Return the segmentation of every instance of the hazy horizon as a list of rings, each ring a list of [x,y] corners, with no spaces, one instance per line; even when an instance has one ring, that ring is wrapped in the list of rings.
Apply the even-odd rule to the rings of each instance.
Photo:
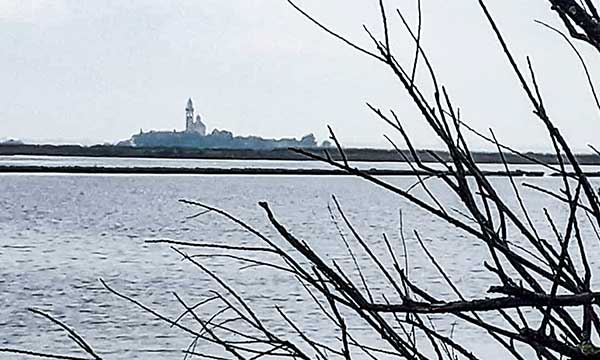
[[[439,149],[441,145],[420,118],[412,103],[383,66],[361,55],[316,28],[283,0],[177,1],[152,0],[79,2],[70,0],[0,0],[0,39],[4,45],[0,51],[0,71],[4,80],[0,88],[0,138],[13,138],[31,142],[80,143],[85,145],[123,140],[142,130],[171,130],[184,128],[184,104],[190,96],[209,129],[226,129],[238,135],[255,135],[268,138],[297,137],[313,132],[320,143],[327,137],[326,125],[330,123],[346,146],[388,148],[382,134],[396,135],[366,108],[366,101],[384,109],[393,108],[401,117],[418,147]],[[501,141],[524,150],[550,151],[549,141],[541,122],[535,118],[476,1],[447,2],[438,0],[423,3],[423,45],[467,123],[485,132],[491,126]],[[551,116],[576,151],[587,151],[587,143],[594,144],[600,127],[599,113],[589,92],[580,62],[565,41],[533,21],[537,19],[561,27],[560,21],[544,2],[507,1],[488,4],[522,65],[530,54]],[[377,2],[297,0],[298,4],[328,25],[368,48],[369,39],[362,29],[363,22],[379,35],[381,31]],[[410,65],[414,50],[398,19],[392,17],[393,47],[400,60]],[[387,0],[388,7],[400,6],[410,20],[415,22],[414,4]],[[576,44],[591,63],[597,55],[587,45]],[[491,150],[490,146],[473,137],[472,149]],[[426,85],[426,73],[421,66],[419,79]]]

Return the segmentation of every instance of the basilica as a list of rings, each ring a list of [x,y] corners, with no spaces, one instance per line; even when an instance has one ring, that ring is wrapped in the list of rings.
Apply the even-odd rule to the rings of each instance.
[[[206,134],[206,127],[202,120],[200,115],[196,115],[196,117],[194,120],[194,111],[192,99],[190,98],[187,103],[185,110],[186,118],[186,125],[185,132],[192,133],[196,133],[205,136]]]

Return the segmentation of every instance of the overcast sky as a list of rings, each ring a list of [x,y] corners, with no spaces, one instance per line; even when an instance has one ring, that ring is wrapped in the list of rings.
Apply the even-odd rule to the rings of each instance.
[[[386,147],[382,134],[395,134],[368,111],[364,102],[397,110],[419,147],[440,147],[405,94],[382,65],[359,54],[314,27],[283,0],[0,0],[0,138],[89,143],[126,139],[140,129],[183,129],[186,98],[191,96],[209,128],[227,129],[241,135],[253,134],[268,137],[301,136],[312,131],[322,141],[326,135],[326,123],[334,127],[345,144]],[[529,150],[550,149],[542,127],[533,115],[475,0],[423,0],[423,43],[465,120],[482,131],[492,127],[502,141]],[[576,56],[558,36],[534,23],[535,18],[561,27],[545,0],[491,0],[487,1],[522,64],[527,54],[532,57],[551,116],[577,150],[585,150],[586,143],[599,144],[600,115],[585,85],[585,76]],[[297,0],[298,4],[335,29],[367,47],[370,43],[362,28],[363,22],[380,35],[377,0]],[[409,64],[414,49],[396,16],[392,16],[394,37],[393,46],[399,58]],[[415,22],[414,0],[387,0],[390,9],[399,7]],[[579,45],[593,70],[598,68],[600,56],[584,45]],[[485,148],[485,144],[474,140],[474,148]]]

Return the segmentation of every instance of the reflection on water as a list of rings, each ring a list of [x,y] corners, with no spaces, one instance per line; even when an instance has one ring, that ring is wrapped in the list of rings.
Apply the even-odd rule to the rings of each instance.
[[[401,254],[398,232],[399,209],[403,210],[410,260],[409,272],[413,280],[442,297],[453,298],[427,261],[411,234],[417,228],[429,247],[467,296],[479,295],[495,282],[484,269],[485,247],[388,192],[374,187],[359,179],[347,177],[191,176],[37,176],[1,175],[0,183],[0,345],[66,353],[74,347],[49,324],[25,311],[29,306],[47,310],[74,327],[101,353],[112,359],[183,359],[181,352],[192,340],[180,331],[169,327],[105,291],[100,285],[98,278],[170,316],[176,317],[181,310],[174,304],[173,290],[192,303],[201,299],[218,287],[167,247],[143,243],[147,239],[167,239],[259,245],[258,240],[222,218],[209,214],[192,219],[186,219],[197,211],[178,202],[180,198],[199,200],[231,212],[283,243],[273,232],[256,202],[267,200],[279,218],[294,234],[308,242],[328,260],[335,259],[351,272],[352,267],[326,208],[332,194],[336,194],[355,225],[378,253],[385,254],[382,233],[387,233]],[[248,299],[279,333],[293,334],[273,311],[274,302],[281,304],[290,317],[304,325],[309,332],[330,340],[337,336],[296,281],[285,274],[259,268],[240,270],[241,263],[218,257],[205,262]],[[541,207],[553,204],[543,195],[525,189],[524,194],[535,219],[542,219]],[[482,342],[482,335],[467,327],[455,330],[456,337],[485,351],[494,346]],[[457,200],[432,179],[430,183],[441,202],[460,209]],[[518,179],[556,188],[560,187],[560,178]],[[349,326],[362,338],[376,345],[378,340],[360,331],[365,327],[359,321]],[[509,195],[512,191],[507,179],[494,179],[499,192]],[[371,276],[372,290],[382,292],[386,286],[381,276]],[[410,178],[388,178],[390,182],[408,188],[415,180]],[[442,331],[450,331],[452,319],[437,319],[436,326]],[[566,210],[554,205],[549,209],[558,219]],[[359,261],[374,272],[364,254],[359,254]],[[599,256],[591,256],[593,267]],[[205,316],[215,309],[207,307]]]

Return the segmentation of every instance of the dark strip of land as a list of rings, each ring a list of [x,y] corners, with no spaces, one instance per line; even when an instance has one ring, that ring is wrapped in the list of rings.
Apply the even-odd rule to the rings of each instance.
[[[186,168],[164,167],[105,167],[83,166],[55,166],[51,167],[41,166],[0,166],[0,173],[55,173],[78,174],[167,174],[180,175],[188,174],[207,175],[338,175],[349,175],[345,171],[334,169],[296,169],[274,168]],[[417,175],[424,176],[448,175],[448,172],[437,172],[434,174],[422,171],[402,170],[370,169],[362,171],[366,174],[380,176],[413,176]],[[540,171],[528,171],[516,170],[511,172],[497,171],[490,171],[484,172],[485,175],[492,176],[511,176],[515,177],[530,176],[544,176],[544,173]]]
[[[209,149],[158,147],[151,148],[104,145],[89,146],[69,145],[0,145],[0,155],[60,156],[101,157],[167,158],[188,159],[226,159],[249,160],[310,160],[305,156],[287,148],[273,149]],[[404,162],[404,157],[394,150],[355,148],[344,149],[348,161],[389,162]],[[546,164],[558,164],[558,159],[555,154],[524,153],[529,159],[508,152],[504,154],[507,162],[511,164],[532,164],[539,162]],[[439,151],[417,150],[417,157],[424,162],[437,162],[436,157],[445,161],[451,160],[446,151]],[[503,163],[499,153],[475,152],[471,154],[477,163]],[[600,157],[594,154],[580,154],[576,156],[581,165],[600,165]],[[303,150],[323,155],[326,149],[333,159],[340,160],[341,156],[336,148],[312,148]],[[413,156],[407,151],[403,149],[403,155],[414,162]]]

